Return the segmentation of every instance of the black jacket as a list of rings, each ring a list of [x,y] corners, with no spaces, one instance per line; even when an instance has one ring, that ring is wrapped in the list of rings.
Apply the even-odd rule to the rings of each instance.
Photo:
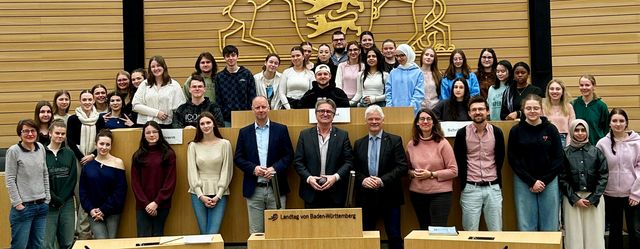
[[[338,88],[334,85],[329,84],[326,88],[319,88],[317,81],[312,82],[313,88],[311,89],[304,94],[300,101],[300,108],[314,108],[318,98],[325,98],[332,99],[336,103],[337,107],[349,107],[349,100],[347,96],[342,89]]]
[[[383,131],[380,143],[380,148],[378,168],[378,177],[380,177],[384,185],[381,188],[374,190],[362,187],[362,182],[365,178],[370,176],[368,168],[369,134],[355,141],[353,150],[354,160],[354,168],[356,172],[356,180],[355,185],[358,190],[357,200],[358,206],[363,206],[376,207],[380,206],[391,207],[396,207],[404,204],[404,197],[401,178],[407,174],[408,164],[403,146],[402,137],[384,132]]]
[[[608,166],[607,161],[603,153],[598,148],[588,143],[581,148],[576,148],[568,145],[564,150],[564,169],[560,172],[559,183],[563,195],[567,197],[572,205],[576,203],[580,198],[576,193],[577,191],[592,192],[586,199],[591,203],[596,206],[604,193],[608,180]]]
[[[460,180],[461,186],[461,190],[465,189],[468,169],[468,165],[466,135],[466,126],[459,129],[456,135],[454,145],[454,151],[458,168],[458,176]],[[503,166],[505,154],[505,148],[504,137],[503,133],[499,127],[491,125],[493,126],[493,133],[495,141],[494,153],[497,177],[498,184],[502,187],[502,176],[501,171]]]

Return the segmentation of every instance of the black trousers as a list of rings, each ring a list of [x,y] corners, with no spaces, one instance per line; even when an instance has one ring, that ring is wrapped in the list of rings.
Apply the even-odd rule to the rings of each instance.
[[[377,230],[377,222],[382,216],[384,223],[385,231],[387,235],[388,240],[390,249],[403,249],[403,243],[401,233],[401,214],[399,206],[393,207],[387,207],[379,205],[373,205],[369,206],[362,206],[363,218],[363,226],[365,231],[370,231]]]
[[[629,248],[640,248],[640,204],[633,207],[629,206],[629,197],[612,197],[604,195],[605,201],[605,215],[606,219],[610,224],[608,243],[607,248],[623,248],[623,239],[622,235],[623,219],[623,212],[625,217],[629,238]]]
[[[421,230],[427,230],[429,226],[447,226],[448,218],[452,202],[452,192],[429,194],[425,194],[413,192],[410,192],[410,198],[418,219],[419,225]]]

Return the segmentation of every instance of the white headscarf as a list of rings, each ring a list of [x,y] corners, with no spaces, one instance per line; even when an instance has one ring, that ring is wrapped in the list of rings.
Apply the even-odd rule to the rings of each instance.
[[[399,65],[399,67],[404,68],[409,68],[413,66],[418,66],[415,62],[416,55],[412,48],[409,45],[405,44],[401,44],[396,48],[396,52],[400,52],[406,55],[407,59],[407,63],[403,65]]]

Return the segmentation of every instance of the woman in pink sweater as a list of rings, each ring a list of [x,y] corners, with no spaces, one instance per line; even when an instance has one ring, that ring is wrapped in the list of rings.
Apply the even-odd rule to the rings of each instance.
[[[410,165],[409,174],[411,178],[410,188],[409,186],[411,200],[421,229],[426,230],[430,226],[446,226],[451,205],[452,199],[452,188],[453,180],[457,175],[457,166],[453,150],[448,141],[444,138],[440,123],[437,119],[435,114],[429,109],[421,109],[415,117],[412,132],[412,139],[407,146],[407,155]]]
[[[622,226],[623,224],[623,212],[626,219],[629,237],[629,248],[640,248],[640,198],[640,137],[635,131],[628,131],[628,115],[623,109],[615,108],[610,111],[609,118],[610,131],[606,136],[599,140],[596,147],[601,150],[606,158],[609,170],[607,186],[604,193],[605,203],[605,215],[606,219],[610,224],[610,232],[607,248],[623,248]]]

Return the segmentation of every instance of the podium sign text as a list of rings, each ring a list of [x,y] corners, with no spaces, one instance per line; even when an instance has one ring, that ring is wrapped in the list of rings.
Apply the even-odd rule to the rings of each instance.
[[[273,210],[265,210],[265,239],[295,238],[332,237],[363,237],[362,218],[362,212],[360,208],[343,208],[341,209],[295,209]]]

